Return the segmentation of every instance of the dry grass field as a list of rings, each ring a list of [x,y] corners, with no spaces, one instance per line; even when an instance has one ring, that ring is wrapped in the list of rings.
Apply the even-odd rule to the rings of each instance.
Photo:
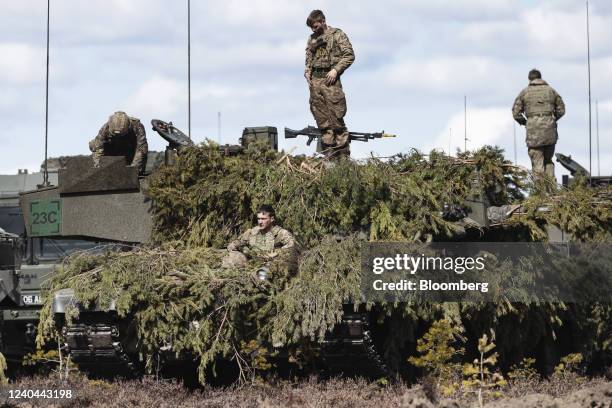
[[[474,395],[460,395],[452,399],[439,398],[433,386],[426,383],[412,386],[398,383],[385,386],[359,379],[335,379],[320,381],[313,378],[293,383],[284,381],[274,384],[252,384],[222,388],[205,387],[200,389],[190,390],[175,382],[167,381],[157,381],[152,378],[111,382],[88,379],[77,374],[65,381],[51,377],[36,377],[22,378],[1,387],[0,405],[4,407],[149,407],[332,407],[336,408],[345,407],[375,408],[388,407],[468,407],[479,406]],[[563,380],[537,381],[512,384],[505,388],[501,399],[487,401],[485,406],[496,407],[612,407],[612,382],[601,379],[578,381],[571,378]],[[72,399],[29,398],[9,398],[17,390],[72,390]]]

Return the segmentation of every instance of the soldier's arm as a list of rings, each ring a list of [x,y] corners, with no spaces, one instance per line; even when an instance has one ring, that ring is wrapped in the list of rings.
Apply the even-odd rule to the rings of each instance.
[[[227,249],[230,251],[239,251],[243,248],[248,245],[249,240],[250,236],[250,230],[246,230],[240,237],[233,241],[228,244]]]
[[[512,110],[513,117],[515,121],[522,125],[526,125],[526,119],[523,114],[524,113],[524,109],[523,92],[521,92],[517,97],[514,102]]]
[[[555,97],[556,95],[555,102],[555,119],[558,120],[565,115],[565,105],[560,95],[555,92]]]
[[[347,68],[351,66],[355,59],[353,48],[347,36],[343,31],[339,31],[337,35],[336,41],[336,45],[340,48],[341,57],[338,63],[333,67],[337,72],[338,75],[341,75]]]
[[[101,127],[101,128],[95,138],[89,142],[89,148],[92,153],[92,157],[93,161],[95,167],[99,166],[101,158],[104,153],[104,144],[108,142],[107,136],[108,130],[108,125],[106,124]]]
[[[310,85],[311,77],[312,54],[310,43],[310,38],[307,42],[307,45],[305,51],[305,69],[304,76]]]
[[[295,240],[291,233],[286,230],[279,227],[278,231],[275,235],[274,250],[266,254],[264,258],[270,259],[270,260],[282,254],[287,253],[291,253],[291,251],[286,251],[289,250],[294,249],[296,245]]]
[[[291,233],[285,229],[281,229],[278,234],[277,237],[277,241],[280,245],[279,249],[289,249],[294,247],[295,245],[295,240]]]
[[[136,149],[132,163],[132,166],[139,168],[140,172],[142,173],[146,167],[146,163],[148,150],[148,146],[145,129],[141,122],[138,120],[133,124],[133,128],[136,136]]]

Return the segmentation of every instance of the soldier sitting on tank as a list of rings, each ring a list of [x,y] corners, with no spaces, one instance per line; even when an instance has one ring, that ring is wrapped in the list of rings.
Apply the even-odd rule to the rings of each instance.
[[[295,250],[296,243],[294,238],[291,233],[275,224],[275,212],[272,206],[268,205],[261,205],[257,211],[257,226],[246,231],[237,239],[231,242],[227,247],[229,252],[222,261],[222,266],[226,268],[237,267],[245,265],[249,259],[255,256],[270,260],[275,258],[282,254],[288,254]]]
[[[93,140],[89,142],[89,147],[92,152],[92,156],[95,168],[100,165],[100,158],[103,156],[124,156],[129,166],[138,168],[139,174],[143,174],[146,166],[148,147],[145,130],[139,119],[130,117],[124,112],[118,111],[111,115],[108,120],[99,131],[97,136]]]

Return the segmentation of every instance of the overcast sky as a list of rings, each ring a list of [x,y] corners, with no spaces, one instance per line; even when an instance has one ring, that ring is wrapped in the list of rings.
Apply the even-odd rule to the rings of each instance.
[[[304,21],[314,7],[324,10],[329,25],[346,31],[357,55],[354,65],[342,76],[348,104],[347,125],[351,131],[385,131],[399,135],[397,139],[352,144],[353,157],[386,156],[416,148],[426,152],[434,148],[456,151],[464,145],[464,95],[467,95],[467,148],[474,149],[486,144],[502,145],[509,159],[514,159],[512,104],[519,91],[527,85],[527,72],[535,66],[564,99],[568,113],[559,123],[560,138],[556,151],[571,155],[588,168],[588,111],[585,1],[572,0],[393,0],[376,2],[355,0],[311,1],[233,0],[215,1],[191,0],[192,137],[195,141],[218,140],[218,112],[221,112],[221,143],[237,143],[245,126],[269,126],[298,128],[315,123],[309,110],[307,89],[303,74],[304,49],[309,31]],[[143,120],[151,149],[164,150],[164,142],[150,127],[151,118],[173,121],[180,129],[187,130],[187,1],[151,0],[51,0],[51,31],[49,113],[49,156],[89,153],[87,145],[111,113],[120,109]],[[12,174],[19,168],[38,169],[44,157],[46,0],[0,0],[0,174]],[[593,173],[597,175],[595,99],[599,104],[601,174],[612,175],[612,1],[605,0],[590,1],[593,114]],[[285,141],[281,135],[279,147],[299,153],[312,153],[315,146],[305,147],[305,139]],[[524,128],[516,126],[518,164],[529,165],[524,139]],[[557,164],[557,176],[567,173]]]

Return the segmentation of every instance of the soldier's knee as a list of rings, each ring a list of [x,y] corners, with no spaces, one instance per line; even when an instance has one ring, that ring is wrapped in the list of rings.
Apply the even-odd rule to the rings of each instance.
[[[247,257],[243,253],[236,251],[229,251],[222,260],[221,266],[224,268],[234,268],[244,266],[248,261]]]

